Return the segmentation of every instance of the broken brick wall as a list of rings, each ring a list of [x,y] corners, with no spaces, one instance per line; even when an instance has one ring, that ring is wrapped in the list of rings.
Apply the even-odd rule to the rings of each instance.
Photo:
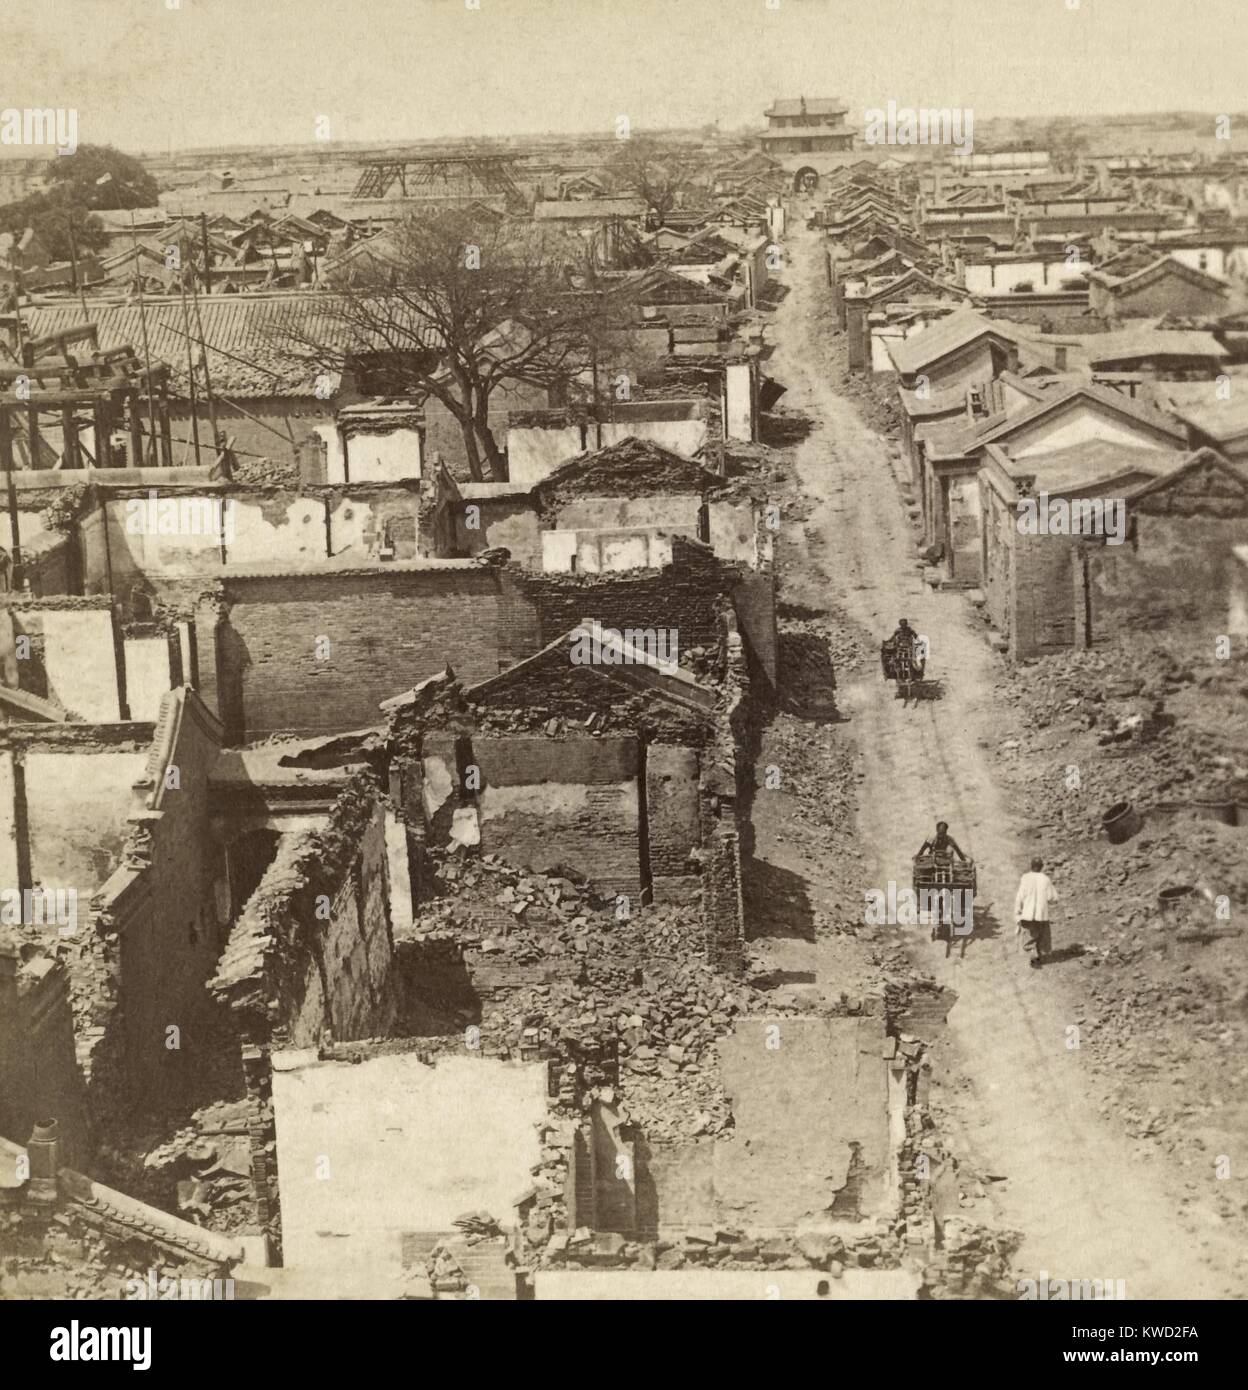
[[[692,902],[701,886],[697,857],[701,836],[699,802],[699,754],[696,748],[675,744],[651,743],[645,749],[645,793],[648,857],[654,902]]]
[[[982,521],[982,548],[983,561],[981,585],[985,595],[987,613],[992,624],[1003,636],[1009,638],[1012,615],[1012,575],[1014,555],[1013,541],[1018,537],[1015,512],[995,490],[986,484],[981,473],[980,480],[980,505]]]
[[[90,1148],[90,1127],[83,1077],[77,1063],[74,1028],[67,971],[44,953],[24,963],[15,948],[0,940],[0,1137],[25,1146],[36,1123],[48,1118],[57,1120],[63,1161],[70,1164],[87,1162]]]
[[[744,944],[744,907],[742,894],[740,837],[733,822],[709,816],[702,847],[702,900],[708,956],[711,963],[730,970],[740,965]]]
[[[284,836],[273,861],[235,923],[208,991],[221,1008],[227,1009],[250,1109],[251,1193],[255,1220],[280,1248],[281,1238],[270,1054],[274,1048],[304,1048],[388,1034],[398,1018],[398,989],[390,911],[384,801],[372,773],[357,773],[335,803],[326,824],[305,834]]]
[[[745,648],[731,614],[724,614],[721,628],[723,675],[712,740],[702,752],[699,785],[699,812],[701,820],[702,906],[707,953],[710,963],[729,971],[741,964],[745,938],[742,875],[742,832],[749,832],[749,798],[745,796],[751,723],[758,711],[750,698],[750,683]]]
[[[1070,648],[1075,640],[1075,574],[1079,544],[1077,538],[1050,534],[1020,535],[1016,526],[1011,540],[1013,552],[1010,601],[1012,611],[1009,624],[1010,653],[1016,660]]]
[[[92,961],[104,999],[115,988],[114,1007],[97,1016],[96,1022],[121,1031],[127,1087],[137,1096],[174,1098],[191,1094],[219,1064],[219,1018],[204,985],[215,969],[224,937],[213,883],[224,875],[224,863],[211,831],[210,778],[221,747],[221,725],[192,690],[184,688],[166,695],[143,777],[137,782],[122,863],[93,900]],[[112,1087],[93,1075],[93,1105],[107,1105]]]
[[[733,568],[721,565],[708,548],[684,542],[678,537],[673,540],[673,561],[661,570],[635,570],[604,575],[529,575],[520,580],[524,593],[537,605],[542,646],[564,635],[586,617],[594,617],[605,627],[616,629],[676,629],[681,657],[693,647],[714,647],[718,641],[718,614],[724,595],[738,576]]]
[[[774,570],[769,555],[758,568],[745,573],[732,591],[733,605],[740,630],[754,663],[754,669],[766,687],[775,690],[778,673],[778,640]]]
[[[430,843],[438,847],[449,843],[453,810],[466,801],[476,806],[482,853],[498,854],[504,861],[540,872],[567,869],[590,880],[601,892],[636,895],[641,891],[643,870],[640,825],[638,740],[632,737],[567,737],[554,740],[543,735],[461,736],[458,751],[454,734],[427,734],[423,750],[423,779]],[[468,792],[461,774],[468,765],[479,768],[479,785]]]
[[[1088,569],[1093,643],[1109,641],[1125,631],[1163,630],[1171,627],[1213,624],[1213,631],[1228,631],[1236,565],[1233,547],[1248,542],[1248,517],[1189,516],[1136,515],[1137,543],[1089,548]]]
[[[214,995],[232,1008],[241,1042],[257,1046],[312,1047],[328,1037],[341,1041],[386,1034],[396,1017],[384,804],[372,774],[358,773],[335,803],[327,824],[305,834],[285,836],[272,863],[235,924],[210,987]]]
[[[536,648],[525,644],[534,628],[522,610],[522,596],[506,591],[498,568],[466,565],[461,567],[337,574],[294,574],[225,582],[220,624],[211,601],[200,605],[196,622],[201,684],[208,699],[215,695],[230,743],[259,738],[278,731],[305,733],[334,732],[378,723],[380,703],[449,665],[468,682],[483,680]]]

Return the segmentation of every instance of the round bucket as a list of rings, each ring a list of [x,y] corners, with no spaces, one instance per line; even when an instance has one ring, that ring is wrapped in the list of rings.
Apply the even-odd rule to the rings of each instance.
[[[1196,889],[1191,885],[1179,885],[1162,889],[1158,895],[1158,901],[1163,914],[1171,913],[1183,908],[1191,903]]]
[[[1142,822],[1132,803],[1128,801],[1122,801],[1114,804],[1107,809],[1102,817],[1102,825],[1108,839],[1115,844],[1124,842],[1140,830]]]

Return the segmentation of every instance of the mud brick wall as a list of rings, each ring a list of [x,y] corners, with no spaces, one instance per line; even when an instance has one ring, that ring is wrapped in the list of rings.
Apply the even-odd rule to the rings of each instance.
[[[474,797],[480,814],[481,848],[519,866],[542,872],[568,868],[587,877],[603,893],[639,894],[642,878],[638,773],[639,752],[636,738],[569,738],[557,740],[542,736],[473,736],[464,752],[465,760],[480,767],[481,787]],[[432,735],[426,739],[424,753],[431,842],[445,843],[460,784],[451,735]],[[432,788],[450,788],[449,794],[435,808]]]
[[[1248,539],[1248,519],[1137,515],[1138,546],[1099,547],[1088,554],[1093,643],[1109,640],[1123,631],[1160,630],[1181,624],[1217,632],[1227,631],[1236,561],[1231,547]]]
[[[1208,287],[1185,280],[1180,273],[1166,275],[1138,288],[1113,292],[1094,282],[1090,288],[1090,302],[1093,313],[1107,319],[1161,316],[1170,313],[1181,316],[1218,316],[1226,311],[1226,295]]]
[[[679,745],[651,744],[646,748],[645,779],[649,863],[655,903],[689,902],[701,888],[699,866],[689,858],[701,842],[699,802],[699,757],[696,749]]]
[[[674,561],[661,570],[630,571],[604,576],[530,576],[521,581],[523,592],[537,607],[542,646],[559,638],[585,618],[596,618],[603,626],[619,630],[627,628],[676,628],[680,653],[699,646],[718,645],[717,611],[723,596],[738,578],[738,571],[721,564],[709,550],[674,542]]]
[[[744,946],[744,912],[741,884],[741,856],[739,834],[725,822],[715,820],[703,846],[702,896],[708,958],[713,964],[729,970],[740,964]]]
[[[447,570],[383,571],[366,575],[291,575],[226,582],[227,611],[212,643],[209,625],[198,619],[201,680],[207,690],[215,687],[229,742],[260,738],[277,731],[328,732],[378,723],[380,703],[450,665],[467,683],[482,680],[532,651],[533,620],[526,621],[514,591],[505,596],[499,570],[483,567]],[[329,638],[328,656],[318,657],[317,637]],[[205,671],[204,647],[211,647],[214,669]]]
[[[394,999],[390,986],[392,946],[389,910],[389,884],[383,813],[380,805],[365,830],[355,860],[333,904],[314,970],[310,962],[304,972],[306,987],[300,1019],[291,1027],[294,1045],[320,1039],[328,1022],[336,1040],[344,1041],[375,1035],[378,1024],[393,1023]],[[317,998],[316,1012],[308,1007]]]
[[[778,673],[778,644],[774,572],[769,561],[761,569],[746,574],[733,590],[733,602],[741,633],[755,662],[758,674],[769,687],[775,689]]]
[[[1010,588],[1012,615],[1010,623],[1010,653],[1016,660],[1072,647],[1076,637],[1075,607],[1076,590],[1075,573],[1078,562],[1079,539],[1066,536],[1019,534],[1015,528],[1012,538],[1014,560]]]

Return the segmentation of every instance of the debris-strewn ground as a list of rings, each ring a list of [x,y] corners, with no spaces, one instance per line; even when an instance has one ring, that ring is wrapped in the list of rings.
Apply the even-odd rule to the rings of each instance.
[[[623,1111],[654,1141],[723,1133],[730,1128],[730,1113],[715,1067],[713,1046],[740,1015],[785,1012],[766,992],[708,965],[702,955],[703,934],[700,905],[632,907],[623,919],[616,902],[600,899],[572,880],[525,872],[489,854],[480,859],[447,859],[440,869],[448,894],[426,905],[402,948],[410,964],[408,1028],[429,1035],[430,1051],[464,1048],[466,1029],[476,1028],[472,1041],[487,1051],[517,1048],[524,1029],[537,1028],[539,1042],[572,1041],[587,1048],[608,1044],[619,1049]],[[431,986],[427,961],[442,946],[462,948],[466,985],[456,1009],[442,975]]]
[[[1183,1171],[1183,1187],[1226,1217],[1248,1215],[1233,1186],[1208,1181],[1220,1156],[1236,1154],[1248,1125],[1244,1059],[1248,1036],[1248,960],[1243,949],[1248,916],[1248,824],[1229,826],[1207,815],[1248,804],[1248,656],[1215,657],[1212,640],[1170,634],[1121,640],[1105,648],[1052,657],[1026,665],[1021,679],[1002,682],[1000,697],[1017,705],[1025,733],[998,746],[998,756],[1027,806],[1064,901],[1055,927],[1055,947],[1083,951],[1078,976],[1081,1042],[1097,1066],[1102,1082],[1102,1109],[1148,1152],[1162,1152]],[[1121,845],[1111,844],[1100,826],[1105,810],[1127,799],[1139,810],[1143,824],[1138,833]],[[1162,908],[1163,892],[1189,888],[1174,908]]]

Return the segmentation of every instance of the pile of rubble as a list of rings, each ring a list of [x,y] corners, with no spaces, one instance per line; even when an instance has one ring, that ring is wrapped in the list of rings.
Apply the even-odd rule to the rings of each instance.
[[[240,1229],[254,1220],[251,1198],[251,1127],[258,1123],[271,1133],[272,1117],[270,1106],[257,1116],[250,1101],[218,1101],[195,1112],[190,1125],[179,1130],[172,1138],[147,1152],[143,1160],[143,1188],[157,1202],[192,1222],[223,1232]],[[268,1149],[271,1156],[275,1145],[269,1140]]]
[[[478,1029],[475,1039],[485,1051],[518,1056],[527,1034],[534,1047],[562,1054],[570,1044],[580,1050],[608,1049],[617,1060],[627,1122],[639,1124],[650,1139],[658,1141],[721,1133],[731,1127],[730,1110],[717,1075],[714,1047],[741,1016],[794,1012],[763,991],[714,968],[704,959],[702,918],[699,906],[630,907],[624,916],[618,902],[597,897],[570,877],[525,873],[488,854],[479,859],[445,858],[440,864],[441,881],[456,892],[431,902],[410,933],[412,943],[455,942],[481,1004],[479,1021],[465,1013],[463,1024]],[[461,1049],[465,1042],[459,1032],[429,1040],[431,1052]]]
[[[815,1228],[788,1233],[755,1233],[731,1227],[711,1227],[683,1231],[679,1238],[645,1241],[629,1240],[623,1235],[581,1228],[552,1235],[540,1260],[544,1265],[565,1269],[625,1268],[670,1270],[713,1267],[731,1270],[770,1268],[780,1270],[819,1269],[837,1278],[848,1268],[895,1268],[904,1252],[895,1235],[882,1225],[872,1225],[853,1240]]]
[[[924,1268],[922,1297],[933,1299],[977,1298],[982,1299],[1015,1299],[1019,1297],[1019,1284],[1013,1273],[1013,1259],[1023,1237],[1016,1231],[997,1230],[959,1219],[951,1218],[944,1223],[940,1250]]]
[[[877,385],[872,374],[846,370],[842,373],[837,389],[840,394],[855,401],[860,414],[874,432],[886,438],[895,439],[900,431],[902,415],[895,394],[895,388]],[[896,380],[890,374],[886,379],[891,383]]]
[[[805,439],[813,427],[813,421],[808,415],[796,410],[781,409],[760,413],[759,425],[760,437],[771,447],[790,447]]]
[[[998,694],[1019,707],[1019,731],[998,749],[1063,899],[1053,933],[1055,949],[1080,959],[1063,977],[1080,997],[1073,1017],[1098,1079],[1100,1112],[1137,1144],[1140,1156],[1174,1154],[1176,1182],[1190,1186],[1193,1155],[1225,1153],[1245,1121],[1241,1087],[1248,1070],[1226,1067],[1248,1045],[1248,975],[1241,936],[1248,895],[1248,656],[1237,653],[1220,660],[1210,639],[1170,631],[1034,661],[1000,685]],[[1104,813],[1124,802],[1135,810],[1125,839],[1113,844],[1101,826]]]

